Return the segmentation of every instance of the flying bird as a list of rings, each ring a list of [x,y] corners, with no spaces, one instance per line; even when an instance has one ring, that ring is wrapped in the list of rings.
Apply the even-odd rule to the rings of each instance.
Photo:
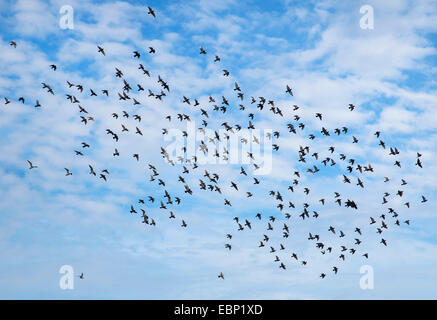
[[[152,15],[154,19],[155,17],[156,19],[156,15],[154,10],[149,6],[148,7],[148,14]]]
[[[27,161],[29,165],[29,170],[31,170],[39,167],[34,165],[33,165],[31,161],[27,160]]]
[[[98,49],[98,53],[99,52],[103,55],[105,56],[106,55],[104,49],[102,47],[98,46],[97,45]]]

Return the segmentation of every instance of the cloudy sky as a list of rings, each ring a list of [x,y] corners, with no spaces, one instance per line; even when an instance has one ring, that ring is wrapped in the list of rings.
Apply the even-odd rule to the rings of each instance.
[[[437,184],[436,147],[437,3],[431,0],[349,1],[150,1],[26,0],[16,1],[0,0],[0,299],[352,299],[437,298],[435,267],[437,263],[436,206],[433,200]],[[158,152],[169,143],[162,134],[162,128],[187,130],[187,121],[177,121],[177,113],[189,114],[197,129],[203,124],[199,108],[182,103],[184,96],[197,101],[209,113],[208,128],[219,130],[221,122],[247,127],[250,112],[256,113],[253,122],[257,129],[279,131],[281,137],[273,139],[281,148],[273,153],[273,168],[268,175],[259,176],[260,186],[253,186],[253,166],[245,165],[249,178],[240,174],[240,165],[208,164],[183,175],[181,165],[169,166]],[[151,196],[163,201],[163,188],[150,181],[149,163],[155,165],[170,194],[181,197],[181,205],[171,207],[177,218],[173,220],[157,203],[142,206],[137,201]],[[223,195],[198,188],[205,169],[219,174]],[[351,157],[364,166],[371,163],[375,173],[346,173],[353,183],[344,185],[342,176]],[[133,88],[130,95],[142,103],[138,106],[118,99],[124,83],[115,76],[115,68],[122,70],[125,79]],[[74,290],[62,290],[59,285],[62,265],[71,265],[75,273]],[[269,111],[270,105],[259,111],[250,102],[250,96],[270,99],[282,110],[283,118]],[[366,264],[373,268],[374,290],[360,289],[360,268]],[[371,5],[374,15],[373,29],[360,28],[361,6]],[[78,107],[67,100],[65,94],[75,95],[95,121],[82,124]],[[60,28],[61,10],[65,4],[73,8],[73,29]],[[171,86],[163,101],[147,96],[147,89],[159,94],[158,74]],[[311,152],[319,152],[319,162],[307,155],[308,164],[298,162],[298,146],[310,146]],[[207,99],[211,94],[220,105],[222,95],[231,102],[227,114],[215,111]],[[130,213],[130,207],[143,208],[156,222],[155,228],[141,223],[141,216]],[[388,227],[380,236],[368,222],[384,213]],[[317,234],[334,252],[322,255],[307,233]],[[343,200],[354,199],[360,210],[339,207],[334,201],[334,192],[340,193]],[[387,147],[397,147],[401,153],[396,158],[380,147],[374,131],[379,131]],[[267,194],[271,190],[280,191],[286,203],[282,213],[275,207],[279,202]],[[89,174],[89,166],[110,171],[107,182]],[[252,221],[252,230],[237,231],[234,216]],[[310,204],[309,212],[317,211],[320,217],[301,220],[303,202]],[[286,191],[296,170],[302,174],[295,192]],[[353,256],[348,251],[344,262],[339,259],[341,245],[358,250]],[[184,193],[184,185],[176,179],[182,174],[193,191],[192,197]],[[355,227],[362,228],[361,245],[354,245]],[[233,89],[236,80],[245,94],[241,102]],[[266,231],[268,216],[277,217],[273,231]],[[347,234],[342,239],[328,231],[331,225]],[[330,156],[338,165],[325,167],[320,161]],[[334,128],[349,127],[348,135],[334,135]],[[121,136],[117,143],[104,131],[109,128]],[[265,248],[257,248],[265,233],[271,237]],[[290,238],[282,238],[282,224],[290,226]],[[314,176],[304,171],[314,164],[321,170]],[[305,267],[290,257],[293,252],[308,263]],[[276,254],[288,268],[282,271],[274,260]],[[84,86],[83,93],[67,85],[66,81]],[[415,165],[417,152],[422,154],[423,169]],[[270,254],[269,245],[278,249],[281,242],[287,249]],[[151,73],[150,78],[137,69],[140,62]],[[41,87],[42,81],[53,87],[54,96]],[[330,138],[320,135],[321,126],[331,131]],[[295,124],[297,135],[287,131],[287,123]],[[155,9],[156,19],[147,14],[147,4]],[[293,88],[293,98],[285,93],[287,83]],[[390,206],[400,215],[395,219],[387,211]],[[387,205],[381,205],[384,191],[389,193]],[[39,167],[28,171],[27,158]],[[229,186],[232,180],[240,186],[238,193]],[[364,183],[364,190],[355,185],[358,176]],[[106,57],[97,52],[97,45],[104,47]],[[255,213],[262,212],[263,220],[257,223]],[[141,124],[133,119],[134,114],[142,115]],[[139,83],[146,89],[145,93],[136,91]],[[84,157],[75,156],[74,149],[84,152]],[[232,251],[225,250],[224,243],[232,243]],[[199,46],[206,49],[207,55],[199,55]],[[324,114],[322,122],[314,116],[317,112]],[[224,197],[231,201],[232,207],[224,206]],[[120,157],[113,157],[114,147],[120,151]],[[230,70],[230,77],[224,77],[222,69]],[[338,158],[342,152],[348,157],[345,162]],[[395,159],[401,161],[401,168],[393,166]],[[305,130],[298,129],[299,122],[305,122]],[[148,54],[148,47],[155,48],[156,54]],[[141,59],[134,58],[133,51],[141,53]],[[305,186],[311,190],[308,196],[302,192]],[[288,208],[288,201],[295,203],[296,209]],[[336,276],[332,271],[333,265],[340,269]],[[109,90],[109,97],[102,95],[103,88]],[[380,243],[382,237],[387,240],[387,248]],[[214,55],[220,55],[221,62],[214,62]],[[120,132],[122,123],[130,132]],[[65,176],[65,166],[74,174]],[[421,194],[430,201],[421,204]],[[134,133],[137,125],[144,136]],[[402,197],[395,195],[399,189],[405,192]],[[329,146],[336,146],[333,155],[328,150]],[[82,149],[84,140],[92,147]],[[90,97],[90,88],[99,96]],[[42,108],[33,108],[38,99]],[[180,227],[183,218],[189,227]],[[221,271],[226,280],[216,278]],[[349,112],[350,102],[357,108]],[[248,108],[240,112],[238,104]],[[352,144],[352,135],[360,141]],[[139,162],[131,156],[139,153]],[[401,178],[409,184],[401,187]],[[317,139],[307,139],[312,132]],[[325,207],[318,201],[326,198]],[[76,277],[83,272],[86,279]]]

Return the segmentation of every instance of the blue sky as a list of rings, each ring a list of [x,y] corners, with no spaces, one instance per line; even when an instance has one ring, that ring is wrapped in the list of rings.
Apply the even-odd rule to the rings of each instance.
[[[37,299],[259,299],[350,299],[437,298],[435,267],[437,260],[437,246],[434,196],[436,185],[436,140],[437,4],[433,1],[234,1],[80,1],[0,0],[0,207],[0,298]],[[282,119],[265,110],[256,114],[256,128],[280,130],[280,150],[274,154],[272,171],[257,189],[239,174],[240,166],[208,165],[186,179],[194,192],[192,198],[183,194],[183,185],[176,180],[183,167],[166,165],[159,154],[159,147],[166,144],[161,133],[161,128],[185,128],[185,122],[167,121],[164,116],[188,112],[200,127],[202,117],[194,108],[182,103],[182,95],[198,100],[211,116],[209,127],[218,129],[224,118],[230,123],[247,123],[247,115],[234,109],[225,116],[214,112],[207,102],[209,94],[220,100],[224,94],[236,109],[239,103],[232,88],[237,80],[245,94],[244,104],[248,106],[250,97],[264,96],[284,111]],[[286,192],[294,171],[304,172],[307,166],[297,162],[298,145],[309,145],[325,158],[331,145],[364,165],[371,163],[376,173],[363,176],[365,190],[340,182],[347,164],[336,159],[338,167],[321,170],[317,178],[304,174],[300,184],[310,187],[311,194],[306,196],[299,187],[294,195]],[[138,209],[138,199],[151,195],[161,200],[163,190],[149,181],[149,162],[155,165],[167,184],[168,192],[182,196],[182,204],[173,210],[178,218],[174,222],[155,205],[147,204],[146,212],[158,222],[156,228],[146,227],[138,217],[129,213],[131,203]],[[172,92],[161,102],[138,93],[132,93],[142,104],[138,107],[118,100],[121,83],[115,76],[115,67],[122,69],[128,82],[158,92],[157,75],[168,81]],[[388,209],[380,204],[385,191],[391,192],[390,201],[402,220],[411,219],[411,226],[396,227],[389,216],[389,230],[383,234],[389,245],[382,246],[374,227],[369,226],[369,216],[378,217]],[[359,226],[364,232],[356,256],[348,255],[345,262],[338,261],[338,253],[323,256],[307,238],[309,232],[320,234],[328,245],[353,247],[353,228]],[[278,253],[288,270],[279,269],[273,255],[258,247],[270,215],[278,217],[271,244],[285,243],[287,252]],[[202,191],[197,186],[205,168],[220,174],[224,195]],[[280,190],[287,200],[300,204],[291,220],[285,220],[267,191]],[[71,264],[77,275],[84,271],[85,280],[76,279],[74,291],[59,289],[59,267]],[[380,130],[387,145],[399,147],[402,169],[393,167],[393,157],[379,147],[374,131]],[[117,145],[104,133],[107,127],[119,131],[122,122],[132,130],[139,125],[144,135],[125,134]],[[291,135],[285,125],[293,120],[293,104],[301,106],[298,113],[307,126],[305,134]],[[80,123],[78,108],[64,98],[71,91],[97,121],[84,125]],[[375,289],[360,290],[360,266],[369,264],[374,269]],[[320,121],[313,116],[317,112],[323,113],[323,126],[331,130],[346,125],[350,134],[320,139]],[[374,8],[374,30],[360,29],[360,6],[368,4]],[[59,9],[68,3],[74,10],[74,30],[61,30]],[[358,202],[359,212],[337,207],[332,199],[334,190]],[[298,215],[305,201],[321,214],[319,218],[301,221]],[[89,163],[99,170],[110,170],[107,183],[88,175]],[[233,216],[250,219],[254,230],[237,231]],[[83,140],[91,145],[84,158],[73,155]],[[328,233],[330,224],[348,235],[344,241]],[[395,198],[402,177],[408,181],[403,199]],[[309,261],[305,267],[289,259],[292,251]],[[282,239],[280,229],[284,221],[291,227],[290,239]],[[84,94],[66,87],[66,80],[84,85]],[[128,119],[112,119],[111,113],[125,110],[132,116]],[[228,231],[234,235],[230,253],[224,247]],[[41,81],[50,84],[56,93],[53,97],[41,88]],[[153,75],[149,80],[138,71],[141,62]],[[422,153],[423,170],[414,165],[417,151]],[[157,19],[147,15],[146,4],[156,9]],[[285,84],[293,86],[294,98],[285,95]],[[229,181],[237,181],[242,190],[233,193]],[[39,168],[29,172],[26,160],[31,159]],[[261,210],[265,221],[256,224],[254,215]],[[105,47],[106,58],[97,53],[97,44]],[[231,200],[233,208],[223,207],[223,196]],[[122,152],[118,159],[111,157],[115,146]],[[134,113],[143,115],[140,125],[132,119]],[[317,203],[320,198],[330,199],[324,208]],[[206,57],[198,54],[201,45],[209,52]],[[73,177],[65,177],[64,166],[72,170]],[[308,141],[307,134],[316,132],[317,140]],[[230,70],[230,78],[222,77],[222,68]],[[358,107],[352,113],[346,109],[350,102]],[[146,52],[150,45],[158,52],[152,56]],[[33,106],[37,98],[43,107],[37,111]],[[412,203],[410,210],[402,205],[405,198]],[[101,96],[101,89],[109,89],[110,97]],[[134,49],[141,53],[140,61],[133,58]],[[244,191],[254,192],[254,198],[246,199]],[[182,218],[189,224],[187,229],[179,227]],[[212,61],[216,53],[221,57],[220,65]],[[419,202],[423,193],[429,200],[425,205]],[[391,177],[391,184],[382,183],[384,175]],[[89,87],[100,94],[89,98]],[[339,275],[331,272],[333,265],[340,267]],[[132,157],[133,152],[141,155],[138,164]],[[352,144],[352,134],[360,139],[358,144]],[[56,72],[49,69],[50,63],[59,66]],[[11,40],[17,41],[17,49],[8,45]],[[227,280],[216,279],[221,270]],[[322,271],[328,274],[323,280],[318,277]],[[4,96],[12,102],[3,106]],[[368,261],[360,255],[369,251]],[[16,101],[23,95],[25,104]]]

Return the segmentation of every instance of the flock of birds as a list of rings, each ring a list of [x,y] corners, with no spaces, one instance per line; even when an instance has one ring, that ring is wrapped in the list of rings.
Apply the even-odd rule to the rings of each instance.
[[[321,214],[320,210],[329,202],[345,208],[358,211],[358,201],[344,196],[334,190],[331,197],[321,197],[315,205],[307,196],[313,191],[301,181],[302,177],[312,178],[333,167],[342,171],[341,175],[344,184],[365,189],[365,178],[375,173],[371,163],[364,164],[340,151],[333,145],[327,150],[321,150],[309,145],[299,145],[297,152],[297,163],[302,169],[292,168],[293,176],[286,190],[279,189],[269,191],[267,196],[274,200],[276,206],[266,215],[260,212],[254,213],[252,222],[249,217],[234,216],[235,232],[251,230],[254,224],[264,224],[265,231],[259,238],[258,247],[272,255],[272,259],[281,269],[286,270],[288,263],[295,262],[305,266],[310,262],[299,253],[287,249],[286,239],[290,237],[292,228],[290,220],[293,216],[304,221],[318,218]],[[220,98],[209,95],[207,102],[200,102],[197,98],[181,97],[181,103],[189,107],[187,112],[167,115],[165,119],[170,123],[176,120],[180,122],[189,122],[200,114],[202,126],[197,130],[205,135],[197,149],[204,154],[213,153],[215,157],[226,161],[229,157],[229,150],[225,147],[223,151],[216,148],[217,143],[230,140],[232,135],[237,135],[246,125],[238,124],[231,125],[228,121],[223,120],[226,113],[241,112],[240,117],[248,116],[247,129],[255,129],[255,119],[261,116],[263,110],[267,109],[280,119],[284,119],[283,110],[272,100],[262,97],[247,99],[239,84],[234,80],[234,93],[239,105],[238,110],[233,109],[231,100],[224,96]],[[149,195],[147,199],[140,198],[136,204],[130,205],[130,213],[141,216],[141,222],[148,226],[155,227],[157,222],[146,210],[146,205],[152,207],[156,203],[159,209],[167,212],[169,219],[179,219],[181,228],[187,228],[188,224],[185,219],[177,217],[175,206],[180,206],[184,197],[192,197],[194,193],[194,181],[198,180],[199,191],[213,193],[217,197],[222,197],[224,207],[232,207],[231,201],[223,196],[223,190],[229,188],[235,192],[243,192],[240,184],[234,181],[226,181],[216,172],[201,169],[196,156],[188,158],[186,146],[182,147],[184,156],[175,158],[161,145],[160,152],[165,162],[173,166],[180,165],[181,171],[179,175],[173,178],[182,184],[184,194],[180,195],[167,191],[168,186],[157,166],[149,163],[150,182],[155,185],[159,196]],[[359,250],[364,232],[362,226],[353,226],[348,232],[332,225],[326,227],[327,237],[310,231],[307,240],[312,242],[322,255],[337,255],[339,263],[331,267],[330,272],[337,274],[340,269],[339,264],[349,256],[359,255],[365,259],[369,258],[369,253]],[[384,236],[386,230],[404,225],[410,225],[410,220],[401,217],[394,205],[389,206],[390,200],[396,197],[403,199],[404,189],[408,183],[404,178],[399,182],[393,182],[386,176],[383,181],[388,184],[392,182],[399,186],[396,195],[385,191],[381,196],[384,213],[377,216],[369,216],[368,222],[380,237],[380,244],[387,247],[388,243]],[[324,115],[318,111],[314,116],[320,124],[320,131],[310,131],[299,113],[301,108],[294,104],[291,108],[294,117],[286,123],[287,135],[303,137],[309,141],[336,136],[348,136],[349,127],[345,126],[328,130],[323,124]],[[170,92],[170,84],[159,75],[156,79],[161,89],[154,92],[150,89],[146,90],[140,83],[133,85],[125,78],[122,68],[115,68],[115,77],[121,80],[121,89],[115,96],[123,103],[129,102],[136,106],[143,104],[141,99],[134,97],[132,93],[144,94],[148,98],[162,101]],[[131,127],[121,123],[119,128],[106,128],[106,135],[113,140],[114,150],[111,156],[116,157],[121,156],[116,143],[121,139],[127,139],[129,134],[144,135],[141,126],[142,115],[124,111],[107,114],[114,119],[125,119],[132,118],[137,123]],[[78,108],[78,116],[84,125],[97,120],[80,102],[81,95],[88,91],[80,84],[75,84],[67,80],[67,90],[66,99]],[[393,157],[393,166],[401,168],[401,163],[398,157],[400,152],[396,146],[387,146],[383,140],[381,131],[376,131],[374,135],[376,144]],[[247,166],[240,166],[239,171],[240,177],[255,188],[259,188],[265,178],[250,173]],[[280,139],[284,134],[279,129],[266,136],[272,142],[273,152],[278,152],[280,148]],[[110,174],[109,169],[98,170],[89,164],[89,174],[106,182]],[[254,153],[247,152],[246,156],[254,173],[261,167]],[[89,87],[89,96],[94,97],[100,94],[109,98],[115,94],[107,89],[95,90]],[[404,206],[409,209],[415,202],[427,203],[427,198],[422,194],[418,199],[405,199]],[[85,140],[73,153],[79,157],[85,157],[84,150],[91,147]],[[223,247],[231,252],[233,246],[233,231],[225,234],[226,242]],[[254,143],[260,144],[260,137],[253,135],[250,142],[247,138],[240,138],[241,144]],[[145,77],[152,77],[152,73],[139,62],[138,69]],[[217,124],[213,136],[206,136],[206,127],[211,128],[214,120]],[[55,95],[54,91],[50,85],[43,82],[42,87],[48,94]],[[293,97],[295,91],[287,84],[283,94]],[[272,243],[271,239],[274,234],[282,236],[284,242]],[[415,166],[422,168],[422,155],[418,151]],[[97,45],[97,51],[104,58],[107,54],[103,46]],[[140,162],[143,158],[139,153],[131,154],[133,161]],[[339,246],[332,244],[334,241],[329,235],[340,238],[343,244]],[[201,46],[199,54],[208,58],[208,51]],[[139,51],[133,51],[133,59],[141,59],[142,55]],[[254,195],[254,189],[242,194],[249,199]],[[156,12],[148,6],[148,14],[156,19]],[[358,137],[352,135],[350,143],[355,144],[359,143]],[[221,63],[221,57],[214,55],[213,62],[217,64]],[[230,71],[224,68],[222,72],[224,77],[230,77]],[[69,168],[65,168],[65,176],[72,176],[73,172]],[[148,47],[148,54],[158,54],[153,47]],[[39,168],[28,160],[30,171]],[[168,135],[169,128],[162,128],[162,135]],[[352,104],[348,105],[349,112],[353,112],[356,107]],[[182,131],[183,139],[188,138],[188,131]],[[320,273],[320,278],[326,278],[328,271]],[[42,108],[40,102],[36,99],[35,108]],[[50,67],[55,73],[58,67],[53,63]],[[26,99],[19,96],[18,101],[24,104]],[[225,279],[224,274],[220,271],[218,278]],[[16,48],[18,43],[11,41],[10,45]],[[4,97],[6,106],[12,101]],[[278,252],[283,252],[285,257],[280,258]],[[329,156],[322,156],[325,151]],[[298,195],[292,198],[293,193]]]

